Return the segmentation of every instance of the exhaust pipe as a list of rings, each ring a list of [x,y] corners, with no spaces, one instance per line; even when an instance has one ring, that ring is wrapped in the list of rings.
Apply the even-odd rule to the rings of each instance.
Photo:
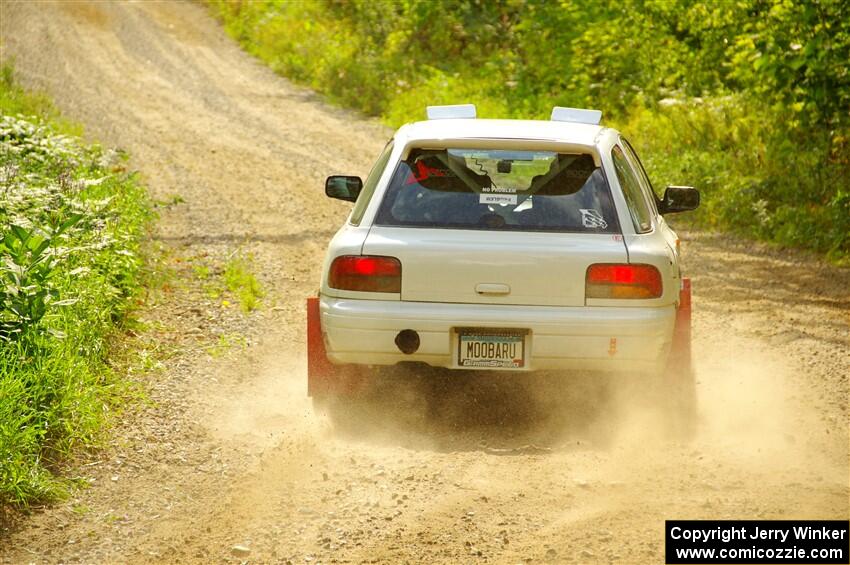
[[[408,355],[415,353],[420,348],[420,339],[419,335],[416,331],[409,329],[405,329],[398,333],[395,339],[395,343],[401,352]]]

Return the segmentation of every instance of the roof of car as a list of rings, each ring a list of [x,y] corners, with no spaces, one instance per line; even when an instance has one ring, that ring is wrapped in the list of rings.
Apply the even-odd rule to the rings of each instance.
[[[397,138],[402,137],[407,141],[443,139],[472,139],[476,138],[495,139],[523,139],[553,141],[590,146],[595,145],[599,134],[609,128],[603,126],[572,122],[541,120],[475,119],[434,119],[407,124],[398,130]]]

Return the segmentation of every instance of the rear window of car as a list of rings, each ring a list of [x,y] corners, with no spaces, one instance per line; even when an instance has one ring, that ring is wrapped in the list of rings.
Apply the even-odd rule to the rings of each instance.
[[[597,233],[620,233],[608,183],[601,168],[596,166],[591,155],[559,153],[547,151],[465,149],[413,149],[407,159],[400,162],[391,180],[375,220],[376,225],[466,229]]]

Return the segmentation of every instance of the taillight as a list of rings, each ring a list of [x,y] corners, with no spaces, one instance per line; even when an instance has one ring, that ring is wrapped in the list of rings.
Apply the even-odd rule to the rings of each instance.
[[[348,255],[335,258],[331,265],[328,280],[329,286],[336,289],[369,292],[401,293],[401,264],[399,260],[393,257],[373,256],[352,256]]]
[[[663,288],[660,272],[655,266],[644,264],[593,264],[586,271],[586,298],[639,299],[659,298],[662,294]]]

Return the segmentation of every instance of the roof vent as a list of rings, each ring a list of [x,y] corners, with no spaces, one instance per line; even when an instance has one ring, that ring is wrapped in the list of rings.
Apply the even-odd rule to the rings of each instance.
[[[602,115],[601,110],[587,109],[580,109],[555,106],[552,111],[551,118],[552,121],[557,121],[581,123],[595,125],[599,125]]]
[[[439,119],[472,119],[476,118],[476,108],[474,104],[461,104],[459,105],[450,105],[428,106],[426,109],[427,118],[430,120]]]

